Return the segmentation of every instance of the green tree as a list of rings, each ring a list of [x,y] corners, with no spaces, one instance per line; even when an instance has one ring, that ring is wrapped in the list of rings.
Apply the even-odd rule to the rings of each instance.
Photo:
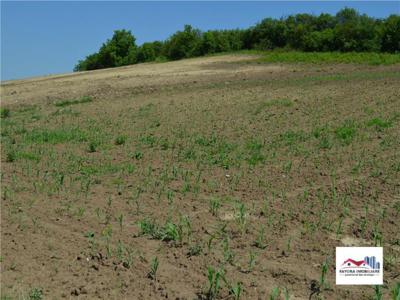
[[[200,54],[201,36],[201,32],[197,29],[191,28],[193,27],[189,25],[185,25],[183,31],[179,31],[174,34],[170,38],[166,43],[166,53],[168,58],[174,60],[196,56]]]
[[[398,15],[391,15],[384,21],[382,25],[381,42],[381,50],[387,52],[399,52],[400,50],[400,16]]]

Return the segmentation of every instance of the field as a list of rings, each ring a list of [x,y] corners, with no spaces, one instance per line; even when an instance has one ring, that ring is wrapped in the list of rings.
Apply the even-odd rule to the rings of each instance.
[[[392,299],[400,275],[400,64],[352,64],[327,62],[320,64],[269,61],[256,55],[242,54],[190,59],[174,62],[141,64],[127,67],[5,82],[1,86],[2,106],[1,117],[1,299],[319,299]],[[384,246],[384,286],[335,286],[335,246]]]

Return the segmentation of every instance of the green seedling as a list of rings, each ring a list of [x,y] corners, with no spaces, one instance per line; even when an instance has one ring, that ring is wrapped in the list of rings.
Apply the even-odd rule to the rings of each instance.
[[[235,300],[239,300],[240,298],[241,293],[242,291],[242,287],[240,282],[239,281],[236,285],[231,287],[230,292],[233,296]]]
[[[254,241],[254,246],[258,247],[256,248],[265,249],[267,247],[265,239],[265,228],[266,227],[262,226],[261,227],[258,234],[255,243]]]
[[[392,288],[391,292],[392,296],[392,300],[400,300],[400,282],[397,282],[393,288]]]
[[[42,300],[43,298],[43,292],[41,288],[34,288],[30,291],[29,295],[29,299],[32,300]]]
[[[273,289],[269,297],[269,300],[278,300],[278,299],[280,295],[280,291],[278,287],[277,287],[273,288]]]
[[[250,272],[254,269],[256,262],[256,254],[254,252],[250,251],[249,255],[248,268],[248,272]]]
[[[210,211],[213,216],[217,216],[218,215],[218,211],[221,206],[221,202],[219,198],[211,198],[209,204]]]
[[[326,276],[328,269],[328,263],[326,260],[322,265],[322,267],[320,279],[320,284],[321,288],[324,288],[326,285]]]
[[[239,203],[237,207],[236,217],[236,221],[238,224],[240,228],[242,234],[244,234],[246,230],[246,224],[247,226],[246,217],[246,211],[244,203]]]
[[[10,117],[11,113],[10,109],[8,108],[0,108],[0,117],[2,118],[6,118]]]
[[[115,140],[115,142],[114,140],[115,145],[121,145],[125,144],[126,141],[126,137],[124,136],[118,136]]]
[[[382,300],[383,298],[382,287],[379,285],[375,285],[374,288],[374,298],[372,299],[377,300]]]
[[[155,281],[157,280],[157,273],[159,265],[159,262],[158,257],[154,257],[151,262],[150,267],[150,272],[148,273],[148,277]]]
[[[220,287],[220,280],[222,279],[223,275],[223,271],[219,270],[217,271],[212,267],[208,267],[208,277],[207,275],[208,280],[208,284],[207,299],[214,300],[212,299],[217,299],[219,293]]]

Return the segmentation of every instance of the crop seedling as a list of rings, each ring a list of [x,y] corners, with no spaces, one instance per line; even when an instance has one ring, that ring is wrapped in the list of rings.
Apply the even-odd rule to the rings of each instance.
[[[261,226],[255,242],[254,241],[254,246],[255,246],[260,249],[265,249],[267,247],[265,239],[265,227],[263,226]]]
[[[123,254],[125,249],[123,244],[119,239],[117,246],[116,252],[116,256],[121,262],[123,259]]]
[[[229,246],[229,240],[227,236],[226,235],[223,241],[223,250],[224,260],[232,265],[234,264],[234,255]]]
[[[321,275],[320,280],[320,285],[322,289],[326,286],[326,276],[328,269],[328,263],[326,260],[322,265]]]
[[[393,288],[392,288],[391,292],[392,296],[392,300],[400,300],[400,282],[397,282]]]
[[[236,218],[236,222],[237,222],[240,228],[242,234],[244,234],[246,230],[246,216],[245,207],[244,203],[239,203],[237,206]]]
[[[248,268],[248,272],[250,272],[254,269],[256,262],[256,254],[252,251],[250,251],[249,255]]]
[[[125,257],[124,257],[122,262],[124,267],[128,269],[133,265],[133,251],[131,249],[127,248],[126,249],[126,253]]]
[[[158,268],[159,266],[159,262],[158,257],[154,257],[151,261],[150,268],[150,272],[148,273],[148,277],[153,280],[156,281]]]
[[[221,206],[221,203],[219,198],[212,198],[209,203],[210,211],[211,212],[213,216],[217,216],[218,215],[218,211]]]
[[[292,238],[290,237],[288,237],[287,242],[287,248],[286,246],[287,250],[287,253],[290,253],[291,249]]]
[[[208,277],[207,275],[208,281],[208,290],[206,295],[208,300],[212,300],[217,298],[219,293],[220,287],[220,281],[224,275],[222,270],[220,270],[216,271],[213,267],[208,267]]]
[[[230,292],[234,297],[235,300],[239,300],[240,298],[241,293],[242,291],[242,287],[240,282],[239,281],[236,285],[232,286]]]
[[[273,289],[269,297],[269,300],[278,300],[278,298],[280,295],[280,291],[278,287],[277,287],[273,288]]]
[[[379,285],[375,285],[374,288],[374,298],[372,299],[377,300],[381,300],[383,299],[383,295],[381,286]]]
[[[120,231],[122,231],[123,225],[123,221],[124,217],[122,213],[117,217],[117,219],[120,227]]]
[[[283,289],[284,299],[285,300],[289,300],[290,296],[289,298],[289,291],[286,287]]]

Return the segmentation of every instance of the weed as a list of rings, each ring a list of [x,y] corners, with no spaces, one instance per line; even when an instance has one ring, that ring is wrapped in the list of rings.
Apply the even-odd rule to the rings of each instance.
[[[43,299],[43,292],[41,288],[34,288],[30,291],[29,295],[29,299],[32,300],[39,300]]]
[[[6,118],[10,117],[11,113],[10,109],[8,108],[0,108],[0,117],[2,118]]]
[[[86,134],[78,128],[70,128],[68,129],[64,128],[62,129],[56,129],[52,130],[44,129],[34,129],[31,131],[26,133],[24,137],[25,141],[30,143],[41,144],[47,143],[52,144],[56,144],[75,141],[80,142],[87,140]]]
[[[160,228],[152,221],[148,219],[144,219],[138,223],[142,235],[149,235],[154,238],[157,239],[161,239],[162,235],[160,231]]]
[[[200,255],[203,251],[202,247],[201,246],[201,245],[196,243],[196,244],[193,245],[189,247],[189,250],[187,254],[188,257],[195,256],[196,256]]]
[[[177,225],[171,222],[172,221],[167,221],[164,227],[160,227],[153,222],[148,219],[144,219],[138,223],[142,235],[148,235],[155,239],[157,239],[168,242],[168,241],[172,241],[176,242],[181,243],[183,238],[183,229],[181,224]]]
[[[134,152],[132,156],[134,158],[137,160],[139,160],[143,158],[143,153],[140,151],[138,150]]]
[[[97,151],[98,143],[93,141],[89,142],[87,151],[90,153],[93,153]]]
[[[351,143],[354,138],[356,134],[356,126],[354,122],[350,120],[347,120],[343,125],[336,128],[335,132],[336,138],[340,140],[343,144],[348,145]]]
[[[373,127],[378,131],[383,131],[383,130],[392,126],[392,122],[388,120],[388,121],[380,119],[381,118],[374,118],[367,122],[367,126]]]
[[[92,102],[92,98],[89,96],[85,96],[78,99],[68,100],[64,100],[57,102],[54,103],[54,105],[58,107],[62,107],[79,104],[85,103]]]
[[[302,131],[297,131],[289,130],[285,132],[281,134],[280,133],[279,139],[278,141],[282,143],[285,146],[291,146],[296,144],[300,142],[304,142],[307,138],[307,134]]]
[[[7,152],[6,157],[6,162],[14,162],[16,159],[17,155],[15,151],[13,150],[11,150]]]
[[[246,147],[248,151],[247,161],[249,165],[254,166],[265,161],[265,156],[262,152],[263,145],[264,144],[259,141],[255,140],[251,140],[247,143]]]
[[[114,142],[116,146],[117,145],[124,145],[126,141],[126,136],[119,135],[121,136],[117,136]]]

